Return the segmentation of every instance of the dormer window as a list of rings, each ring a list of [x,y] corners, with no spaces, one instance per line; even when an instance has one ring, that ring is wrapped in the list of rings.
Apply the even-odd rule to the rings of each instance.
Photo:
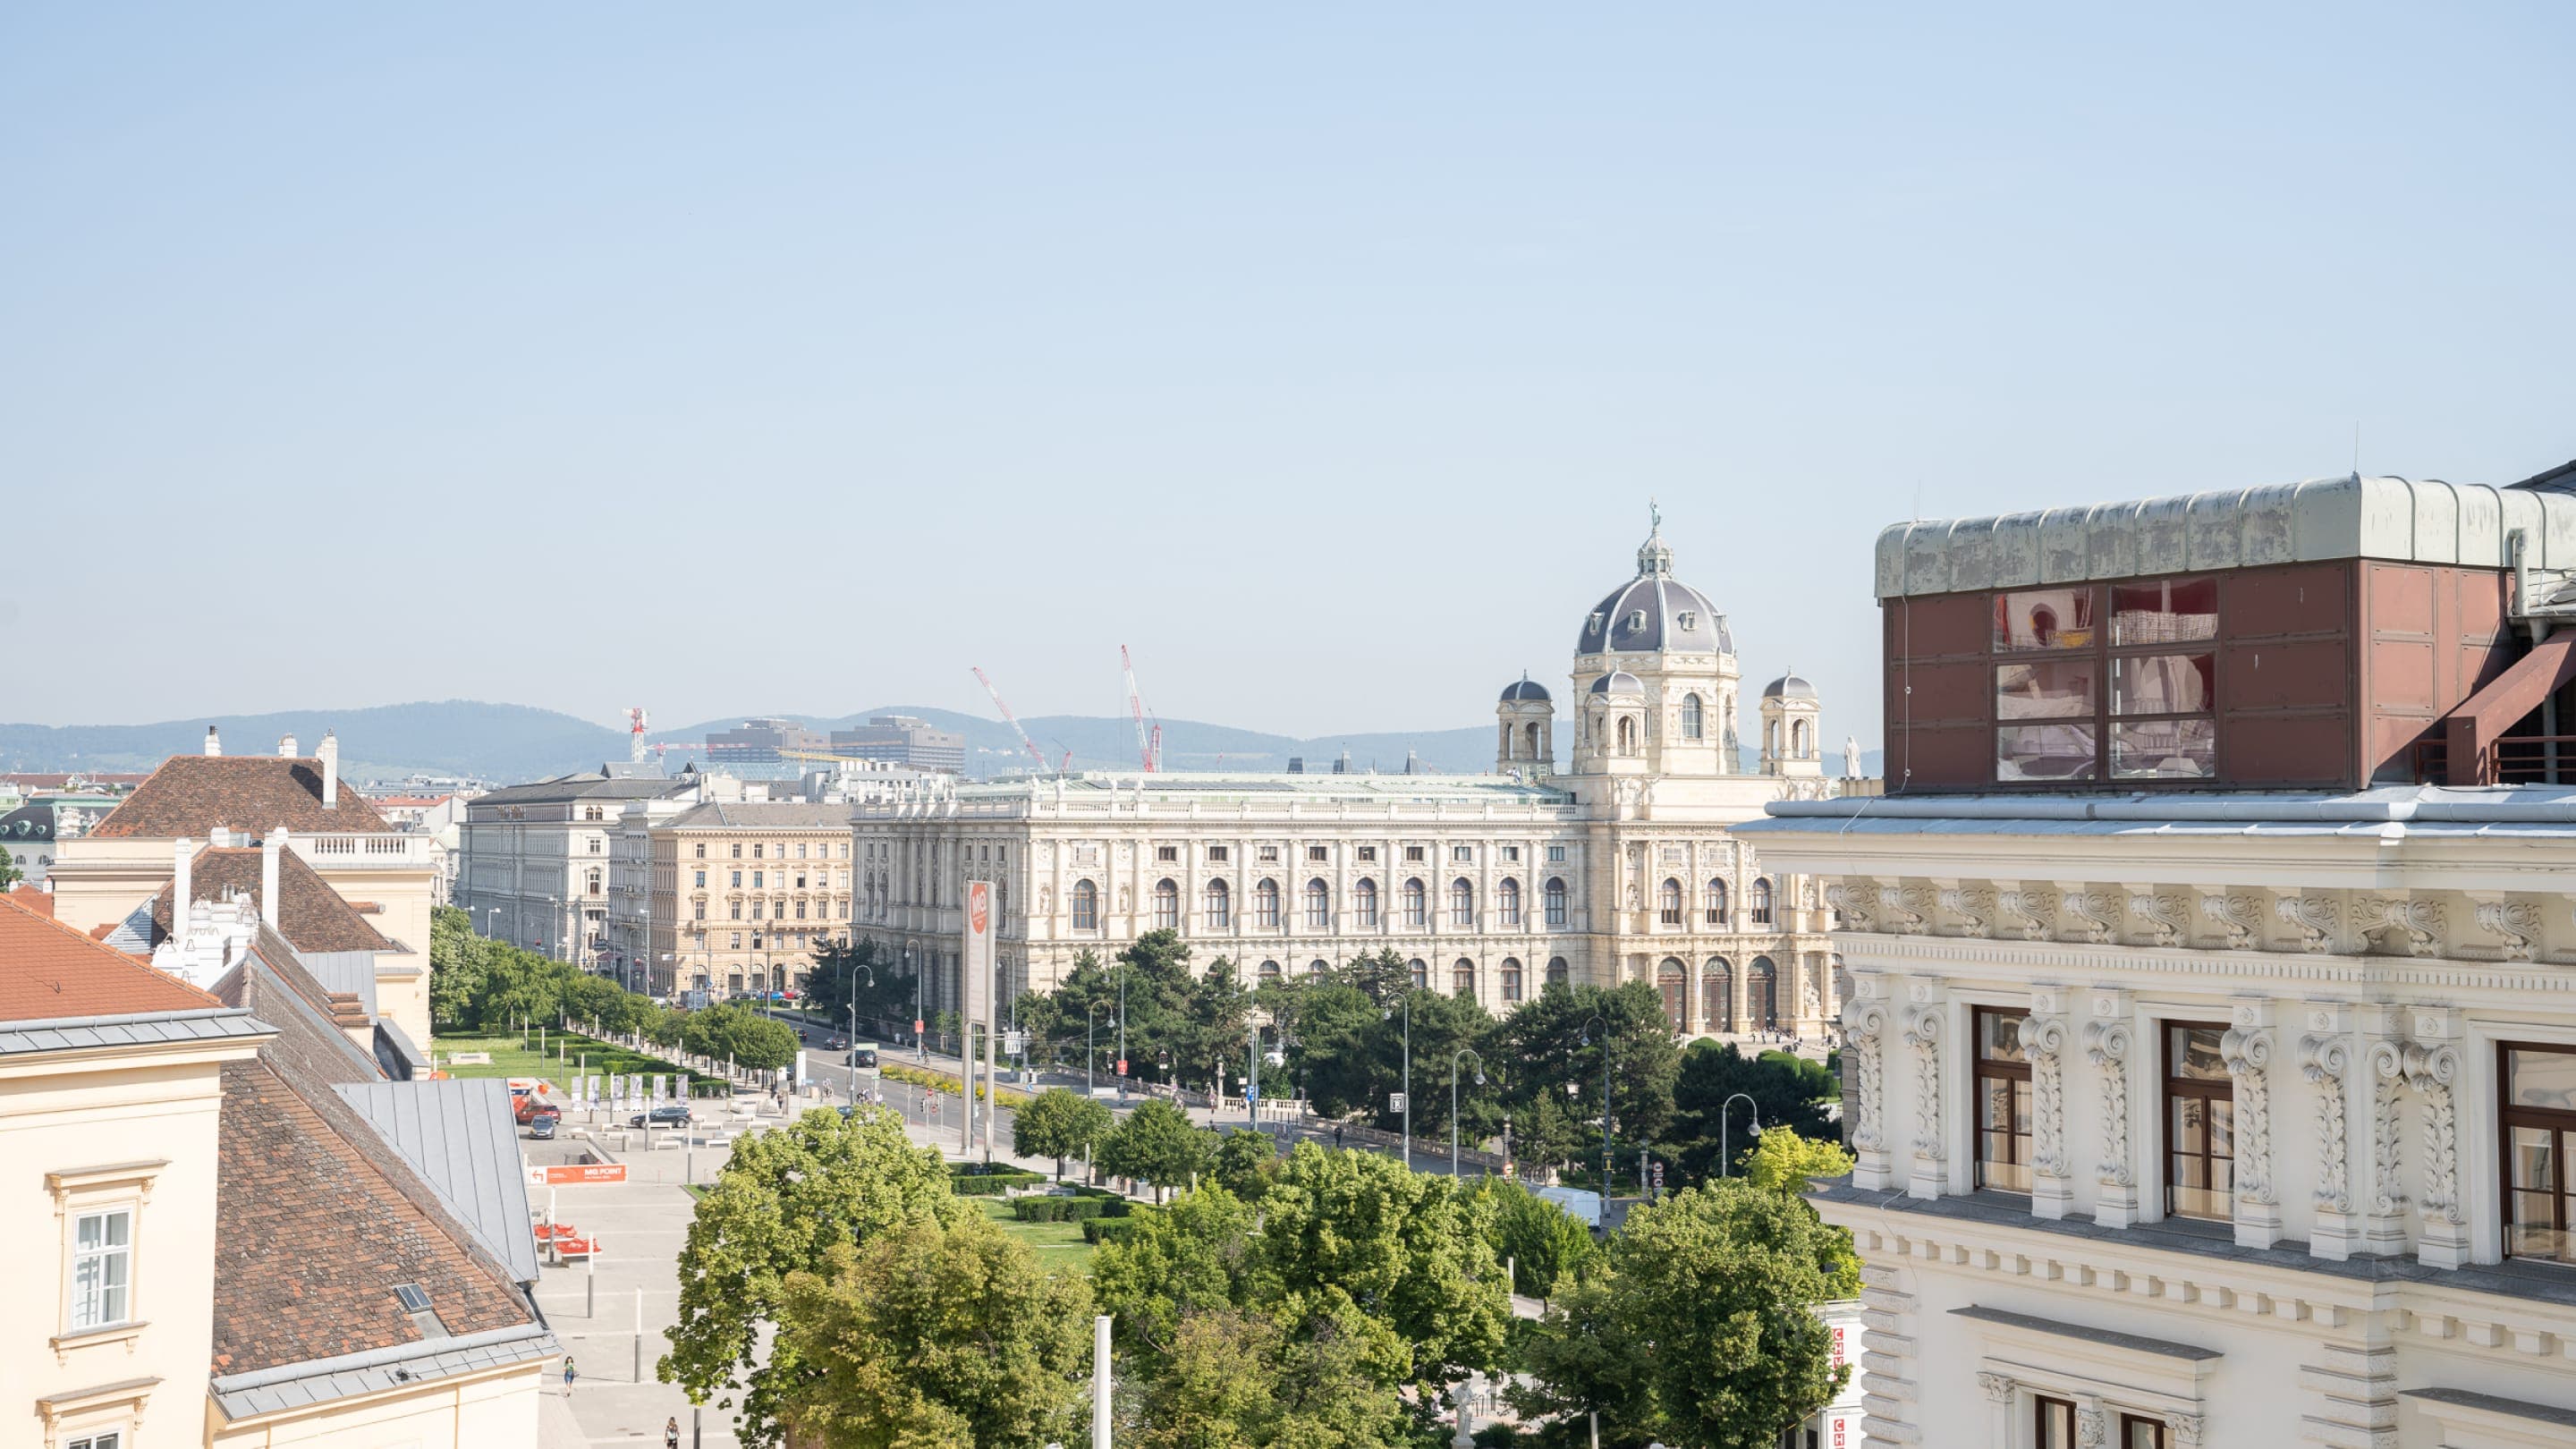
[[[1645,626],[1646,617],[1643,609],[1631,611],[1627,618],[1625,627],[1632,631],[1642,631]]]
[[[1678,614],[1677,619],[1678,628],[1684,632],[1689,632],[1694,630],[1696,626],[1696,611],[1683,611]]]
[[[1589,621],[1587,629],[1587,634],[1599,634],[1603,629],[1605,617],[1601,611],[1594,611],[1589,617]]]

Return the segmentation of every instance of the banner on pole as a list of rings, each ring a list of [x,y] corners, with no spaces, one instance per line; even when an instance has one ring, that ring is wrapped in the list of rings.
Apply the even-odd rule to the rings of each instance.
[[[989,1028],[994,1020],[994,886],[990,881],[974,880],[966,881],[963,965],[966,1021]]]

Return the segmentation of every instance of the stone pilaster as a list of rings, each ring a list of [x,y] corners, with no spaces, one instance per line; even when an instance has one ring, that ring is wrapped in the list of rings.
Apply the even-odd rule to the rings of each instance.
[[[2338,1260],[2349,1257],[2359,1245],[2354,1159],[2352,1138],[2353,1100],[2368,1069],[2356,1074],[2356,1043],[2351,1030],[2351,1009],[2343,1003],[2309,1002],[2301,1008],[2303,1033],[2299,1040],[2300,1073],[2314,1091],[2317,1171],[2314,1199],[2315,1226],[2311,1235],[2311,1255]]]
[[[2020,1044],[2031,1069],[2033,1108],[2032,1205],[2034,1216],[2050,1219],[2064,1218],[2071,1204],[2071,1156],[2068,1141],[2064,1084],[2064,1055],[2070,1036],[2065,1015],[2069,993],[2062,987],[2048,986],[2033,990],[2029,1014],[2022,1023]]]
[[[2240,1246],[2266,1248],[2280,1240],[2283,1225],[2274,1181],[2275,1157],[2272,1147],[2271,1073],[2269,1069],[2275,1042],[2268,1001],[2240,998],[2231,1009],[2231,1027],[2222,1039],[2222,1056],[2233,1081],[2235,1153],[2234,1166],[2234,1237]]]
[[[2398,1358],[2393,1346],[2320,1344],[2318,1362],[2301,1367],[2299,1381],[2308,1398],[2301,1423],[2301,1440],[2346,1449],[2398,1449]]]
[[[2368,1004],[2358,1009],[2362,1086],[2366,1104],[2366,1153],[2357,1138],[2348,1166],[2359,1220],[2357,1252],[2385,1255],[2403,1253],[2407,1245],[2406,1216],[2407,1201],[2403,1183],[2403,1099],[2405,1088],[2406,1011],[2401,1007]]]
[[[1887,978],[1876,972],[1854,973],[1852,999],[1845,1004],[1844,1023],[1848,1034],[1847,1049],[1855,1066],[1856,1092],[1850,1141],[1857,1160],[1852,1179],[1854,1187],[1883,1191],[1895,1184],[1885,1097],[1885,1060],[1893,1017]]]
[[[2134,1041],[2128,992],[2112,989],[2097,989],[2091,992],[2091,1018],[2085,1029],[2085,1049],[2099,1079],[2099,1155],[2095,1218],[2104,1227],[2126,1228],[2138,1221],[2138,1177],[2131,1137],[2132,1110],[2130,1096]]]
[[[2423,1168],[2418,1245],[2418,1260],[2433,1267],[2456,1268],[2468,1260],[2456,1092],[2461,1065],[2459,1046],[2463,1029],[2457,1009],[2418,1008],[2410,1012],[2413,1041],[2405,1049],[2405,1073],[2408,1086],[2422,1101]]]
[[[1915,1297],[1902,1286],[1910,1274],[1900,1265],[1864,1261],[1861,1270],[1863,1410],[1863,1433],[1872,1443],[1917,1444],[1924,1441],[1919,1428],[1918,1346],[1914,1330]]]
[[[1912,1060],[1915,1126],[1909,1196],[1928,1200],[1942,1195],[1946,1187],[1947,1123],[1943,1060],[1948,1032],[1949,1009],[1943,984],[1937,979],[1919,978],[1909,981],[1902,1032]]]

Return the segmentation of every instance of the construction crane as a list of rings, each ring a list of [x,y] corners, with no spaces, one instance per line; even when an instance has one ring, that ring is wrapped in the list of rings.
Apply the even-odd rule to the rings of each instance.
[[[1136,683],[1129,649],[1121,644],[1122,668],[1143,771],[1150,773],[1158,771],[1160,752],[1160,727],[1158,721],[1149,730],[1145,711]]]
[[[631,707],[625,711],[630,723],[630,762],[642,763],[646,756],[647,710],[642,707]]]
[[[1036,763],[1038,770],[1043,774],[1047,768],[1045,755],[1028,735],[985,672],[979,667],[971,667],[974,675],[985,688],[1005,721],[1009,724],[1026,750]]]

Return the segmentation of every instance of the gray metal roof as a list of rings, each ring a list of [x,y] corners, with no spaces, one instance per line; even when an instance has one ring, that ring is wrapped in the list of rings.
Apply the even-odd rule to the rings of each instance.
[[[0,1028],[0,1055],[229,1039],[257,1039],[273,1034],[273,1028],[240,1008],[212,1007],[188,1011],[13,1021]]]
[[[1810,682],[1790,671],[1766,686],[1762,693],[1762,698],[1813,699],[1817,697],[1815,689]]]
[[[846,831],[851,816],[848,804],[817,804],[786,802],[709,802],[680,813],[662,825],[665,829],[718,828],[757,830],[822,829]]]
[[[401,1081],[426,1079],[434,1067],[430,1059],[397,1023],[384,1017],[374,1021],[375,1039],[375,1056],[379,1066],[391,1080]]]
[[[1925,795],[1772,802],[1765,807],[1767,818],[1731,827],[1731,832],[1758,838],[1765,835],[1991,836],[2342,836],[2391,841],[2414,835],[2487,838],[2526,837],[2576,838],[2576,786],[2522,786],[2474,788],[2393,785],[2348,792],[2240,791],[2099,797],[2080,795]]]
[[[1024,776],[959,783],[937,799],[954,798],[962,802],[1028,800],[1034,790],[1051,799],[1060,789],[1070,803],[1095,804],[1112,793],[1122,799],[1222,805],[1231,797],[1268,804],[1291,796],[1313,805],[1344,799],[1353,803],[1559,805],[1573,800],[1568,791],[1491,775],[1413,775],[1368,773],[1283,775],[1196,771],[1163,773],[1086,771],[1034,780]],[[869,806],[837,807],[856,812]]]
[[[328,991],[356,995],[370,1017],[377,1015],[375,951],[313,952],[298,951],[298,957],[306,968]]]
[[[1587,692],[1593,695],[1630,694],[1643,694],[1643,685],[1638,675],[1622,670],[1606,674],[1593,681]]]
[[[243,1374],[214,1376],[209,1387],[228,1422],[415,1385],[423,1382],[502,1365],[559,1356],[563,1350],[551,1331],[541,1325],[526,1325],[483,1333],[441,1338]]]
[[[2511,488],[2354,476],[1966,519],[1901,523],[1883,530],[1876,544],[1876,597],[1887,598],[2351,558],[2444,563],[2496,568],[2510,566],[2507,537],[2519,529],[2527,538],[2526,563],[2545,569],[2576,568],[2576,496],[2541,488]]]
[[[334,1083],[334,1088],[429,1184],[453,1217],[470,1227],[485,1248],[504,1263],[518,1282],[531,1282],[538,1277],[529,1202],[507,1084],[497,1078],[395,1082]]]
[[[1605,597],[1588,615],[1576,647],[1577,655],[1626,652],[1732,653],[1734,648],[1726,619],[1703,593],[1663,573],[1639,576]]]
[[[1549,692],[1541,685],[1525,677],[1506,686],[1502,691],[1499,698],[1500,702],[1548,702],[1551,698]]]
[[[503,787],[467,801],[469,811],[495,805],[555,803],[593,799],[651,799],[695,791],[699,783],[695,777],[610,778],[596,773],[576,773],[539,782]]]

